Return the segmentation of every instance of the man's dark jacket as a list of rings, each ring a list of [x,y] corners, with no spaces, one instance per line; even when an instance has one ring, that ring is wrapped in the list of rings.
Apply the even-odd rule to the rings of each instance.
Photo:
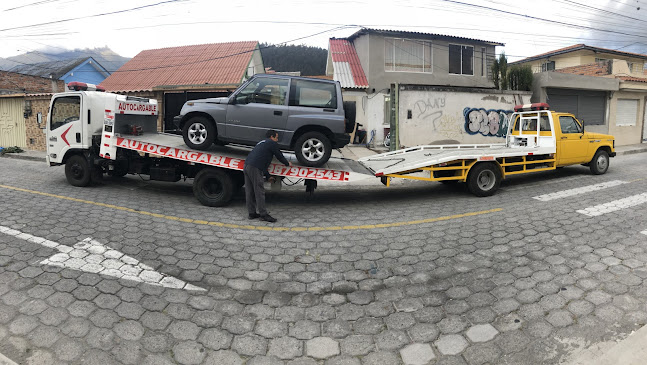
[[[268,180],[270,176],[268,169],[274,156],[285,165],[289,167],[289,163],[280,150],[277,143],[269,138],[268,138],[259,142],[248,155],[245,161],[245,165],[249,165],[257,168],[262,171]]]

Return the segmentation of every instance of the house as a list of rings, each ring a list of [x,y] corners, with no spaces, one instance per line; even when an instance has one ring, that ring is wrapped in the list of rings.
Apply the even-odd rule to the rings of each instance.
[[[553,109],[572,113],[585,122],[585,130],[615,135],[617,146],[647,142],[647,124],[645,124],[645,103],[647,96],[647,76],[644,72],[647,61],[647,55],[631,53],[578,44],[509,63],[509,65],[527,65],[532,68],[534,75],[532,102],[547,102]]]
[[[495,89],[491,72],[496,47],[503,43],[431,33],[372,29],[364,28],[344,39],[330,38],[326,73],[342,84],[345,103],[355,104],[356,121],[372,134],[375,141],[380,142],[389,131],[395,129],[395,143],[392,147],[440,143],[492,143],[491,137],[501,138],[506,115],[513,110],[515,104],[522,103],[530,97],[530,93],[523,91],[500,91]],[[476,120],[469,121],[470,112]]]
[[[181,107],[186,101],[210,97],[226,96],[248,78],[257,73],[262,73],[264,69],[258,41],[246,41],[184,46],[148,50],[142,51],[103,81],[101,85],[108,91],[158,99],[160,113],[158,129],[168,131],[175,128],[172,122],[173,117],[179,114]]]
[[[10,72],[61,80],[66,84],[70,82],[75,81],[97,84],[101,83],[111,73],[91,57],[82,57],[73,59],[25,64],[17,65],[10,69]]]
[[[47,115],[47,111],[52,93],[64,91],[64,82],[59,80],[4,71],[0,71],[0,146],[4,147],[13,146],[38,150],[45,150],[45,135],[41,129],[45,126],[44,122]]]

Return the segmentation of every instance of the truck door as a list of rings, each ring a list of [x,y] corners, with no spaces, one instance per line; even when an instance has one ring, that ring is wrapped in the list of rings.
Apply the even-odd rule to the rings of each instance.
[[[52,102],[49,118],[47,148],[49,157],[56,162],[60,162],[66,151],[71,148],[81,147],[83,139],[83,125],[81,119],[81,94],[69,95],[56,97]]]
[[[257,142],[265,138],[266,130],[274,129],[280,132],[284,131],[286,127],[288,114],[287,99],[287,93],[290,79],[273,77],[258,77],[248,84],[241,90],[232,96],[234,102],[228,106],[226,120],[226,133],[229,140],[247,142]],[[279,144],[282,144],[285,133],[279,133],[280,139]]]
[[[583,130],[581,125],[573,116],[559,116],[559,122],[561,133],[557,141],[557,161],[558,165],[563,165],[580,163],[584,163],[588,153],[588,147],[589,141],[583,138]]]

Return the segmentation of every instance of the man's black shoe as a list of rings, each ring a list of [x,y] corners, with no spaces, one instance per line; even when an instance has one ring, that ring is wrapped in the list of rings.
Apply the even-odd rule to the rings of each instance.
[[[248,218],[248,219],[252,220],[250,219],[255,219],[261,217],[261,215],[257,213],[249,213]]]
[[[267,214],[265,215],[261,215],[260,218],[261,220],[266,221],[272,223],[276,222],[278,220]]]

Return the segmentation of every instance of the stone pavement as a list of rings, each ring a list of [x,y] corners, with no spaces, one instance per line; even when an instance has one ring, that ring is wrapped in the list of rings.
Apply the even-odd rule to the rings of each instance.
[[[577,210],[645,193],[647,176],[642,154],[614,159],[608,175],[593,176],[581,165],[506,181],[500,194],[480,200],[453,187],[413,183],[400,188],[342,187],[318,192],[311,202],[304,202],[301,191],[287,189],[279,194],[268,193],[269,209],[281,220],[274,226],[246,219],[240,196],[230,207],[214,208],[201,207],[191,196],[190,184],[146,182],[136,178],[113,179],[101,185],[81,189],[67,185],[61,168],[45,168],[37,162],[0,159],[2,226],[12,227],[0,235],[0,351],[20,363],[125,364],[354,364],[554,364],[574,349],[621,339],[647,322],[647,255],[644,205],[600,217],[581,215]],[[207,290],[203,291],[177,289],[72,268],[101,259],[105,268],[133,270],[150,268]],[[89,237],[124,255],[130,263],[107,258],[101,249],[80,244]],[[534,198],[565,190],[567,198],[542,201]],[[608,187],[588,194],[576,189],[589,186]],[[53,265],[66,252],[66,267]]]

